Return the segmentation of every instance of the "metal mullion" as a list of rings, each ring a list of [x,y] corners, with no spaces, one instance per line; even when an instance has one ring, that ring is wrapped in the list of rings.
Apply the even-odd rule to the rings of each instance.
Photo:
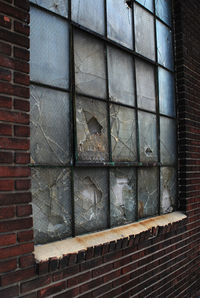
[[[68,92],[69,94],[70,90],[69,88],[64,88],[51,85],[50,85],[43,83],[38,82],[33,80],[30,80],[30,84],[46,88],[55,90],[63,92]]]
[[[140,3],[136,1],[133,2],[135,3],[142,8],[147,12],[151,14],[152,15],[154,15],[154,11],[153,13],[152,11],[148,9]]]
[[[32,5],[30,6],[41,10],[54,16],[57,17],[61,18],[66,21],[66,20],[69,21],[69,4],[68,7],[68,17],[66,17],[55,12],[46,8],[35,3],[31,2],[30,4]]]

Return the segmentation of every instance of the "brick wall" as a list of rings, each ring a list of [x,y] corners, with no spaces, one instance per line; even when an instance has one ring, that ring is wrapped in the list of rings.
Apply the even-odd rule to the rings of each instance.
[[[31,209],[29,154],[29,57],[29,13],[29,2],[24,0],[0,0],[0,172],[0,297],[45,297],[49,296],[62,297],[74,297],[78,295],[82,297],[127,297],[131,296],[144,297],[149,295],[153,297],[190,297],[195,294],[200,287],[200,149],[200,57],[199,53],[200,43],[199,33],[200,29],[200,21],[199,17],[200,5],[200,0],[174,1],[176,48],[177,91],[179,138],[179,179],[180,191],[179,195],[180,209],[186,212],[188,219],[159,229],[154,236],[148,232],[126,239],[81,251],[78,255],[72,254],[64,256],[61,260],[53,259],[37,264],[32,254],[33,250],[33,239]]]

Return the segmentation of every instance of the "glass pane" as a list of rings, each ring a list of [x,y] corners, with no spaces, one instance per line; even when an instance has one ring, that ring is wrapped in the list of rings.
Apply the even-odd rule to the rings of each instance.
[[[104,47],[103,43],[92,37],[86,34],[77,31],[74,35],[74,48],[75,62],[76,90],[81,93],[98,97],[105,98],[106,96],[106,73],[105,66]]]
[[[156,115],[144,112],[140,112],[138,113],[139,127],[139,133],[140,153],[140,160],[143,162],[151,162],[156,161],[158,160],[157,151],[157,138],[156,119]]]
[[[138,169],[138,214],[139,218],[144,218],[144,217],[156,215],[158,212],[158,169],[156,168],[145,168],[141,169]]]
[[[30,2],[36,3],[38,5],[43,7],[60,15],[67,17],[68,15],[68,0],[31,0]]]
[[[133,106],[135,103],[134,89],[133,58],[125,53],[121,51],[114,48],[108,47],[108,65],[109,87],[109,94],[110,100],[118,102],[121,102],[125,104]]]
[[[35,164],[46,164],[53,165],[66,164],[70,159],[70,151],[69,136],[70,132],[69,125],[70,127],[69,110],[69,98],[67,93],[50,89],[37,86],[31,86],[31,98],[30,96],[31,109],[31,162]]]
[[[132,49],[133,48],[133,44],[132,23],[132,9],[128,7],[128,6],[124,0],[107,0],[107,18],[108,26],[107,30],[108,38],[109,38],[123,45],[124,46]]]
[[[110,105],[110,115],[111,135],[112,155],[112,159],[116,161],[135,161],[137,157],[136,148],[136,127],[135,110],[127,108],[117,105]]]
[[[130,223],[134,221],[135,219],[136,197],[136,180],[135,169],[119,168],[117,169],[112,169],[110,172],[110,203],[111,225],[112,227]]]
[[[74,200],[75,208],[75,231],[76,235],[91,232],[98,231],[107,228],[108,204],[108,187],[107,183],[108,179],[107,170],[103,169],[76,169],[74,179]]]
[[[141,4],[145,7],[152,12],[153,12],[154,8],[153,7],[153,0],[137,0],[137,2]]]
[[[92,0],[73,0],[71,4],[72,6],[72,20],[88,28],[101,34],[104,34],[104,0],[100,0],[96,1]]]
[[[31,48],[30,59],[31,63],[30,72],[31,80],[42,83],[50,85],[59,87],[68,88],[69,80],[69,38],[68,25],[66,21],[62,19],[35,8],[31,8],[31,25],[30,23],[31,30],[30,36],[31,44]]]
[[[134,6],[135,26],[135,48],[137,52],[150,59],[155,60],[155,47],[154,26],[154,19],[152,15],[138,5],[136,3]]]
[[[161,214],[163,214],[171,212],[175,209],[176,193],[176,171],[174,168],[168,167],[162,167],[161,170],[161,197],[160,210]]]
[[[138,107],[144,109],[152,111],[155,111],[156,106],[155,101],[155,84],[154,67],[149,64],[137,59],[136,62],[136,74],[137,94],[137,101]]]
[[[172,165],[176,162],[176,122],[173,120],[168,118],[162,117],[160,117],[160,143],[161,157],[161,161],[163,164],[167,164]]]
[[[34,238],[36,244],[41,244],[49,242],[63,239],[71,235],[71,200],[70,177],[70,171],[67,169],[60,169],[56,168],[52,169],[38,168],[32,168],[32,204],[33,208],[34,228]]]
[[[160,113],[165,114],[171,116],[175,116],[175,97],[174,82],[174,78],[173,74],[169,72],[164,69],[159,67],[158,69],[159,87],[159,103]]]
[[[92,161],[101,161],[108,160],[108,151],[107,128],[107,114],[106,103],[96,100],[79,97],[78,96],[76,104],[76,114],[77,136],[77,142],[78,156],[79,160]]]
[[[156,21],[157,33],[157,46],[158,62],[165,67],[171,70],[173,70],[174,65],[173,58],[173,51],[172,36],[172,32],[164,25],[159,21]]]
[[[155,3],[156,10],[156,14],[161,20],[169,25],[171,25],[171,0],[156,0]]]

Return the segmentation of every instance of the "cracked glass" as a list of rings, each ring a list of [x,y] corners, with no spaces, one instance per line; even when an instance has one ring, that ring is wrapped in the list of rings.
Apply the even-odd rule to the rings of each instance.
[[[153,0],[137,0],[138,4],[139,3],[152,12],[153,12],[154,9]]]
[[[70,161],[70,145],[69,128],[70,124],[69,113],[69,97],[68,93],[55,90],[34,85],[32,85],[31,88],[30,105],[31,103],[31,135],[35,137],[31,137],[31,164],[40,164],[61,165],[65,164]]]
[[[160,213],[163,214],[171,212],[173,212],[175,208],[176,198],[176,172],[175,168],[169,167],[161,167],[161,178],[160,176],[161,182],[161,196],[160,209]]]
[[[90,232],[97,231],[104,229],[108,227],[108,178],[108,174],[106,169],[99,169],[95,168],[91,169],[79,169],[81,168],[75,170],[74,175],[74,197],[75,219],[75,234],[81,234]]]
[[[156,14],[161,20],[170,26],[171,24],[171,0],[156,0],[155,2]]]
[[[160,117],[160,148],[161,162],[162,164],[171,165],[175,164],[176,160],[176,121],[165,117]]]
[[[36,244],[41,244],[49,242],[63,239],[67,237],[71,236],[71,219],[72,215],[71,206],[70,170],[57,168],[52,169],[48,168],[32,168],[32,202],[34,222],[34,239]]]
[[[137,157],[136,148],[136,125],[135,110],[124,107],[117,105],[112,104],[110,107],[110,124],[111,134],[112,156],[113,161],[135,161]]]
[[[58,14],[62,16],[67,17],[68,15],[68,0],[31,0],[30,2],[34,3],[45,8]]]
[[[124,168],[110,169],[110,199],[111,227],[127,224],[133,222],[135,219],[136,209],[135,211],[136,205],[136,178],[135,169],[131,168],[132,169]]]

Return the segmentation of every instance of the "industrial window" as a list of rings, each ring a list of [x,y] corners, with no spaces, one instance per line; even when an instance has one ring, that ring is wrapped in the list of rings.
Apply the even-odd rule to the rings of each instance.
[[[122,0],[33,0],[31,7],[31,156],[32,180],[32,197],[35,239],[35,243],[40,244],[127,224],[145,218],[174,211],[176,203],[176,118],[173,65],[173,44],[171,6],[170,0],[127,1]]]

